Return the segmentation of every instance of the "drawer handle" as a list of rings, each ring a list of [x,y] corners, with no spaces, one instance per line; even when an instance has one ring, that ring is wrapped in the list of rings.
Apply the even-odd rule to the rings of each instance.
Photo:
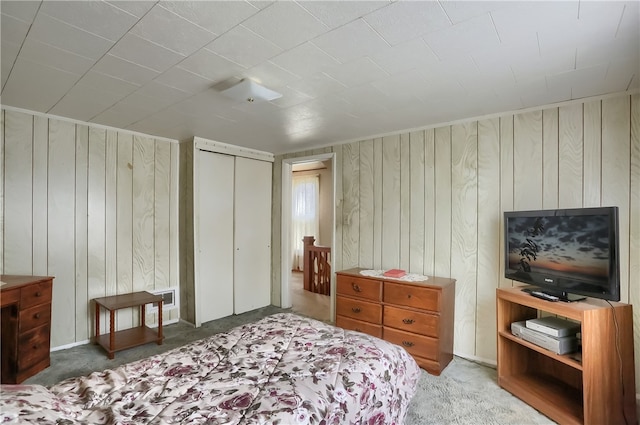
[[[37,350],[38,348],[39,347],[35,344],[32,346],[33,350]]]
[[[414,346],[414,343],[409,341],[404,341],[403,340],[402,345],[406,347],[410,347]]]
[[[41,297],[42,295],[43,294],[39,291],[37,292],[36,292],[35,296],[37,297]]]
[[[413,296],[410,294],[408,294],[407,297],[410,298]]]
[[[360,313],[361,311],[362,310],[358,307],[353,307],[352,310],[354,313]]]
[[[352,287],[355,292],[361,292],[361,289],[358,284],[352,283]]]
[[[406,324],[411,324],[415,322],[413,321],[415,320],[406,318],[401,321]]]
[[[40,313],[35,313],[33,317],[36,319],[40,319],[41,316]]]
[[[355,331],[362,332],[360,328],[355,328]]]

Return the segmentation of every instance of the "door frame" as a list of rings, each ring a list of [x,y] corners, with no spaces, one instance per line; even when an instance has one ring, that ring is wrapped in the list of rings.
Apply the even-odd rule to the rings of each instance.
[[[332,199],[331,236],[331,261],[333,269],[335,250],[335,229],[336,219],[335,215],[336,195],[336,154],[332,152],[331,153],[319,154],[310,156],[282,159],[282,176],[281,195],[282,199],[281,214],[281,308],[290,308],[292,304],[290,293],[291,257],[291,245],[290,241],[291,229],[292,187],[292,165],[314,161],[331,161],[331,170],[333,193]],[[335,322],[335,271],[332,269],[330,286],[330,316],[332,321]]]

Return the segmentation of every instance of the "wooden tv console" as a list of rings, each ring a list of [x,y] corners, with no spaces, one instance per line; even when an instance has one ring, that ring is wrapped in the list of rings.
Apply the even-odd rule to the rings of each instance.
[[[637,424],[636,405],[632,305],[614,302],[610,305],[605,301],[591,298],[575,303],[551,302],[533,297],[518,288],[497,288],[497,368],[499,385],[560,424]],[[582,346],[581,359],[576,353],[559,355],[512,335],[510,325],[514,322],[538,317],[540,311],[564,317],[581,323]]]

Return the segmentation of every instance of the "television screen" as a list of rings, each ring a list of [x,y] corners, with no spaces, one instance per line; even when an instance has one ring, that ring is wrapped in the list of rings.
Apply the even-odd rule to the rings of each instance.
[[[617,207],[602,207],[596,208],[505,212],[505,277],[538,286],[544,291],[560,295],[568,293],[619,301],[619,290],[617,248]]]

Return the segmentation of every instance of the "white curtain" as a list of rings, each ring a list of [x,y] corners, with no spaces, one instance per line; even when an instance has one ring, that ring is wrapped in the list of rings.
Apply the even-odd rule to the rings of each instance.
[[[313,236],[318,243],[319,225],[319,175],[309,175],[295,176],[294,174],[292,181],[292,192],[293,196],[292,203],[292,247],[293,254],[292,269],[296,269],[303,270],[303,258],[304,250],[302,241],[304,236]]]

